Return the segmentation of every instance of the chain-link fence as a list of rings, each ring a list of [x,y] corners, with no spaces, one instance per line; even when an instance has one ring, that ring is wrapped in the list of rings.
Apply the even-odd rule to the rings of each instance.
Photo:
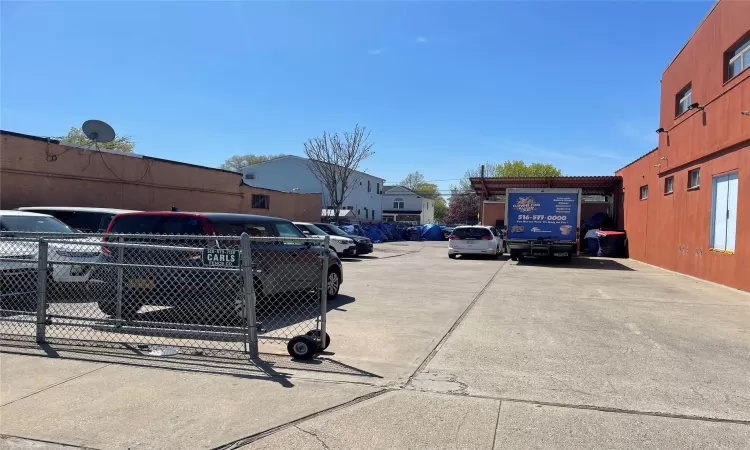
[[[149,349],[160,354],[189,351],[232,351],[257,355],[259,341],[292,341],[287,347],[293,356],[306,358],[325,346],[325,315],[329,280],[338,292],[342,271],[337,258],[330,258],[327,241],[283,237],[152,235],[0,233],[0,284],[2,288],[0,310],[0,335],[33,337],[39,342],[61,339],[71,342],[121,343]]]

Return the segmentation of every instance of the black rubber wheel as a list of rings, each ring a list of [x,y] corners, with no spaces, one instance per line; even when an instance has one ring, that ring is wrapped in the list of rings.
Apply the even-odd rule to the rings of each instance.
[[[121,309],[121,318],[127,320],[135,318],[142,305],[140,304],[127,303],[123,303]],[[116,318],[117,310],[117,304],[114,302],[110,302],[98,301],[98,306],[101,311],[106,315]]]
[[[517,261],[519,260],[518,255],[519,254],[515,252],[511,252],[510,255],[511,262],[512,261]]]
[[[318,346],[316,340],[309,336],[296,336],[289,341],[287,347],[288,352],[294,359],[305,360],[310,360],[318,351]]]
[[[311,330],[306,333],[306,336],[308,336],[314,339],[315,339],[318,344],[319,345],[317,346],[323,350],[327,349],[330,345],[331,341],[330,337],[328,333],[326,333],[326,341],[325,346],[321,348],[320,330]]]
[[[450,254],[447,256],[451,259],[456,259],[457,255],[458,254]]]
[[[329,300],[334,299],[338,296],[340,287],[340,274],[337,268],[331,268],[328,273],[327,284],[327,299]]]

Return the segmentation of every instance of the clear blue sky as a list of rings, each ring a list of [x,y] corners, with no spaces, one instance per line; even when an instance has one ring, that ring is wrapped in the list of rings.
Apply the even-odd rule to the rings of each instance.
[[[324,131],[346,131],[358,122],[371,130],[376,153],[363,168],[394,183],[416,169],[445,189],[467,170],[485,162],[519,159],[554,163],[568,175],[608,174],[656,146],[661,74],[710,8],[711,2],[550,1],[540,2],[261,2],[2,2],[1,128],[45,137],[59,135],[91,118],[106,120],[121,134],[133,136],[138,153],[215,167],[232,154],[302,153],[303,141]]]

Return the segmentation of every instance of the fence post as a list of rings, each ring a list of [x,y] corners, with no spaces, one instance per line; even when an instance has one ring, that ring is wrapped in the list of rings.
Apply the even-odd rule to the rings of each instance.
[[[257,329],[256,300],[255,295],[252,265],[251,244],[249,235],[243,232],[241,236],[241,270],[243,278],[243,296],[245,308],[245,316],[248,328],[249,345],[250,355],[251,358],[258,358],[259,355]]]
[[[321,350],[326,347],[326,325],[327,303],[327,292],[328,272],[329,258],[328,253],[330,242],[330,236],[326,235],[324,239],[324,249],[322,261],[321,280],[321,297],[320,314],[321,318],[320,323],[320,328]]]
[[[117,286],[116,297],[117,301],[116,308],[116,327],[120,327],[122,322],[122,310],[123,288],[123,268],[122,264],[124,264],[124,247],[121,245],[117,248],[118,253],[117,266]],[[118,240],[120,244],[124,244],[124,240],[121,236]]]
[[[37,289],[37,318],[36,339],[37,343],[41,344],[46,342],[46,305],[47,301],[46,297],[47,291],[48,265],[48,244],[43,238],[39,240],[38,251]]]

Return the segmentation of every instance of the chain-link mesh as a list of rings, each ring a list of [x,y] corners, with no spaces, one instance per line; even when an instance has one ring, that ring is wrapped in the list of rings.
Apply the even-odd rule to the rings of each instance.
[[[338,290],[342,271],[337,258],[331,256],[326,249],[322,240],[304,238],[251,238],[254,285],[259,338],[261,342],[270,342],[289,339],[302,335],[318,336],[325,311],[321,304],[323,300],[321,295],[330,281],[327,277],[329,273],[333,273],[331,286]]]
[[[0,334],[35,337],[39,340],[63,339],[67,342],[123,343],[167,354],[181,348],[222,351],[251,351],[257,348],[257,340],[276,342],[302,335],[318,336],[324,328],[326,295],[335,295],[342,280],[340,262],[327,250],[323,241],[305,238],[230,236],[191,236],[88,234],[0,234],[0,270],[2,289]]]
[[[39,263],[37,239],[33,236],[27,237],[0,237],[0,333],[7,336],[23,336],[32,337],[36,335],[38,285],[39,279]]]

